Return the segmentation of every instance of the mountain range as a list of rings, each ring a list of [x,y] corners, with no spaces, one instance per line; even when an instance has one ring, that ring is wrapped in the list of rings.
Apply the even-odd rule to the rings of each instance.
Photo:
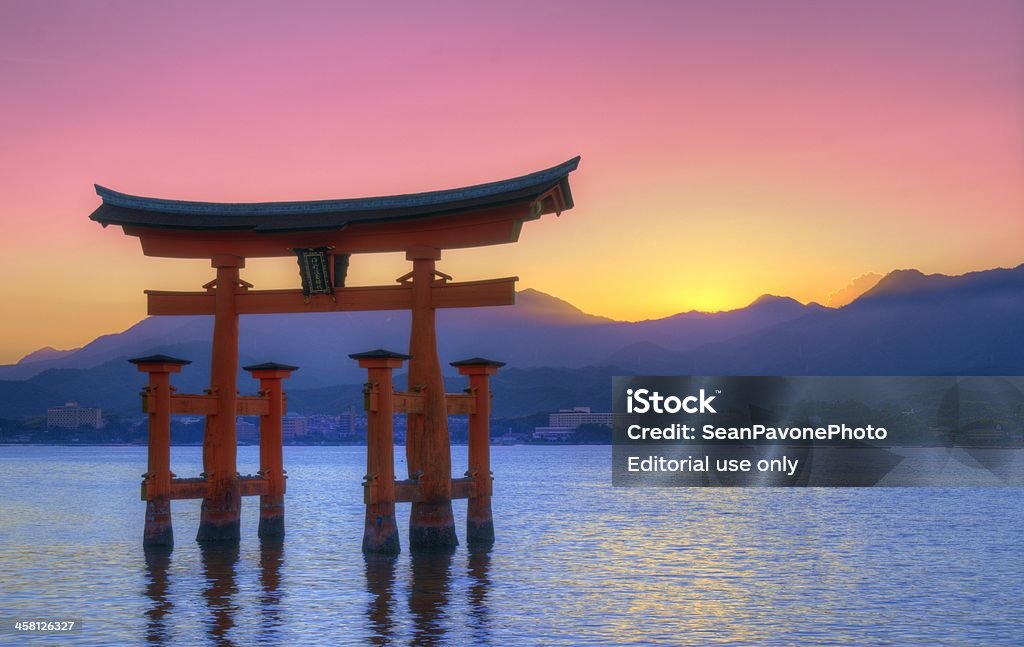
[[[470,356],[485,356],[509,363],[495,378],[495,415],[524,415],[560,407],[586,405],[607,410],[610,405],[609,377],[616,374],[749,375],[1011,375],[1024,373],[1024,267],[948,276],[903,269],[891,272],[846,306],[836,308],[800,303],[792,298],[764,295],[744,308],[714,313],[692,311],[654,320],[623,322],[588,314],[558,298],[530,289],[518,292],[516,306],[437,311],[438,348],[444,363]],[[180,392],[199,392],[207,386],[212,317],[148,317],[123,332],[100,337],[77,350],[40,349],[12,365],[0,366],[0,417],[41,415],[47,407],[69,400],[126,414],[138,411],[138,390],[146,380],[125,359],[152,353],[165,353],[194,361],[173,379]],[[347,355],[379,347],[402,351],[408,347],[409,314],[398,311],[243,316],[240,328],[240,364],[276,361],[301,366],[288,383],[292,410],[307,413],[336,411],[360,404],[360,385],[366,376]],[[238,384],[243,392],[255,391],[255,382],[243,373]],[[450,369],[451,389],[461,389],[461,380]]]

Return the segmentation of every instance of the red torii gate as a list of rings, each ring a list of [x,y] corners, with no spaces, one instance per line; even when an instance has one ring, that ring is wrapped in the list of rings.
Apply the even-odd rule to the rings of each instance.
[[[217,277],[198,292],[147,291],[149,315],[215,315],[209,394],[175,395],[168,376],[189,362],[165,356],[132,359],[151,378],[144,394],[144,410],[150,415],[149,466],[142,488],[147,505],[145,545],[171,544],[170,499],[203,498],[197,541],[238,541],[240,496],[261,495],[260,536],[283,535],[284,486],[280,429],[285,401],[281,383],[296,367],[273,363],[244,367],[260,380],[260,396],[238,397],[238,315],[251,314],[406,309],[412,310],[409,356],[382,350],[352,355],[370,372],[366,401],[369,418],[368,473],[364,485],[367,519],[362,550],[369,552],[398,552],[399,543],[394,521],[394,502],[411,501],[410,545],[413,550],[447,550],[457,545],[451,498],[469,498],[468,540],[472,543],[492,543],[488,425],[490,402],[488,379],[502,363],[479,358],[453,363],[472,381],[469,395],[445,394],[436,340],[435,313],[436,308],[513,305],[515,277],[456,283],[435,268],[443,250],[517,242],[523,222],[573,208],[568,176],[578,166],[579,156],[555,167],[517,178],[457,189],[384,197],[296,202],[248,203],[191,202],[132,196],[96,186],[103,203],[89,217],[105,226],[120,225],[126,235],[139,237],[145,256],[210,259]],[[202,479],[178,479],[171,475],[169,461],[169,422],[171,412],[207,415]],[[350,254],[404,251],[413,268],[393,286],[344,287],[344,275]],[[255,290],[238,274],[248,257],[288,257],[298,252],[304,275],[303,290]],[[237,474],[235,415],[261,415],[261,471],[255,478]],[[470,468],[466,479],[452,479],[447,417],[451,412],[470,415]],[[408,423],[406,452],[410,479],[394,481],[392,412],[406,412]],[[393,393],[390,372],[408,359],[409,393]]]

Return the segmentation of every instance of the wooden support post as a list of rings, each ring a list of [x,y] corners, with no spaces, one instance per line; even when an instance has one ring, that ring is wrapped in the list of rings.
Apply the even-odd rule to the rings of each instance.
[[[396,554],[400,552],[400,542],[395,515],[394,440],[393,425],[393,391],[392,370],[401,366],[410,356],[380,349],[349,356],[359,361],[359,367],[368,369],[368,376],[366,405],[368,420],[367,455],[367,473],[364,481],[366,510],[362,548],[363,553]]]
[[[148,387],[143,391],[144,409],[148,411],[148,461],[147,472],[144,476],[144,487],[146,495],[146,510],[143,546],[173,546],[173,535],[171,511],[170,428],[171,398],[170,373],[179,372],[189,361],[162,355],[155,355],[128,360],[138,366],[138,371],[149,373]]]
[[[238,541],[240,537],[240,496],[237,466],[236,413],[239,320],[235,304],[235,294],[239,287],[239,268],[244,267],[244,259],[236,256],[220,255],[212,258],[212,266],[218,270],[214,289],[215,297],[215,315],[212,350],[210,390],[217,399],[216,415],[208,416],[204,437],[204,471],[209,484],[207,496],[203,499],[197,541]]]
[[[420,482],[423,501],[412,502],[410,516],[410,549],[414,551],[450,551],[458,545],[451,502],[451,457],[444,386],[437,349],[435,315],[432,292],[435,281],[435,263],[440,257],[440,250],[431,248],[412,248],[407,253],[407,259],[413,261],[412,282],[412,315],[410,340],[409,391],[424,394],[424,412],[408,414],[406,448],[409,477]]]
[[[260,514],[258,532],[259,538],[279,538],[285,535],[284,514],[285,510],[284,499],[286,484],[286,475],[283,465],[283,440],[282,421],[284,414],[285,399],[282,382],[299,367],[275,363],[265,363],[243,367],[260,381],[261,397],[266,398],[268,403],[267,412],[260,417],[259,435],[260,441],[260,466],[259,475],[267,481],[267,493],[260,495]]]
[[[468,477],[474,481],[476,494],[468,499],[467,522],[467,544],[485,546],[493,545],[495,539],[491,506],[492,474],[490,467],[490,427],[491,397],[489,379],[505,363],[476,357],[455,362],[451,364],[470,379],[470,393],[475,399],[475,408],[469,415]]]

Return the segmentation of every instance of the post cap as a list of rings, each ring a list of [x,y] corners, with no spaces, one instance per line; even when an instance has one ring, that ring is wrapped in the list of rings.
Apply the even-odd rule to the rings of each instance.
[[[453,367],[476,366],[492,366],[498,368],[505,366],[507,363],[494,360],[478,357],[473,357],[471,358],[456,361],[449,363]]]
[[[412,359],[410,355],[403,354],[383,349],[377,349],[359,353],[350,354],[349,357],[355,360],[380,359],[386,359],[407,360]]]
[[[290,365],[273,362],[266,362],[264,363],[256,364],[243,367],[243,370],[250,371],[270,370],[285,371],[295,371],[299,369],[299,367]]]
[[[191,364],[190,360],[181,359],[162,354],[156,354],[147,356],[134,358],[128,360],[129,362],[137,365],[146,364],[172,364],[181,366]]]

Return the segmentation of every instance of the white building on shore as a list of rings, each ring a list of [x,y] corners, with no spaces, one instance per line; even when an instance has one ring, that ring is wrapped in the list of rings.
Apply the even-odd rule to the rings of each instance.
[[[69,402],[62,406],[47,408],[47,428],[76,429],[80,427],[90,427],[98,430],[104,426],[101,408],[82,407],[76,402]]]

